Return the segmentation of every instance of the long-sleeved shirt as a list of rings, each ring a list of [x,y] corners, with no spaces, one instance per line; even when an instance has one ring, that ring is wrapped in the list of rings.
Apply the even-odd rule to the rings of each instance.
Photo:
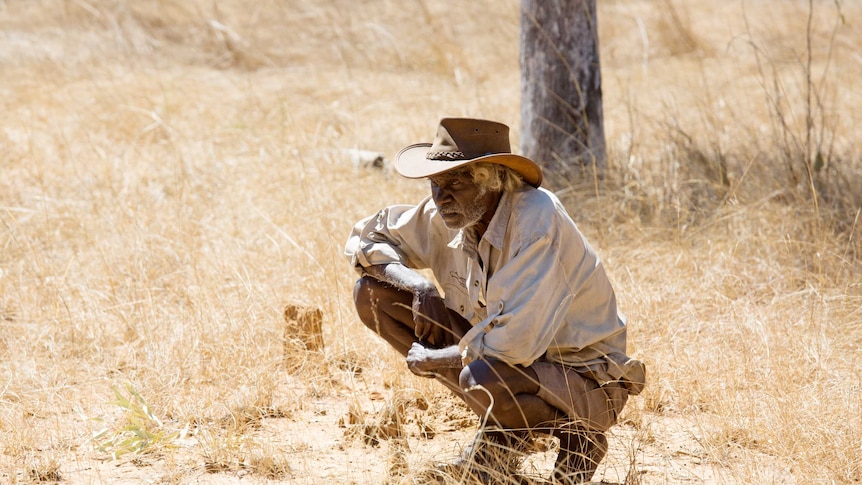
[[[598,256],[555,195],[545,189],[526,186],[517,191],[503,193],[493,217],[481,238],[471,229],[454,230],[447,228],[430,196],[414,206],[402,205],[391,206],[356,224],[346,244],[345,254],[357,270],[373,265],[398,263],[414,269],[430,269],[447,306],[462,315],[474,327],[461,339],[460,346],[465,363],[481,356],[492,357],[513,365],[529,365],[540,358],[595,369],[599,382],[622,379],[644,381],[641,363],[639,376],[626,355],[626,320],[617,308],[614,291]]]

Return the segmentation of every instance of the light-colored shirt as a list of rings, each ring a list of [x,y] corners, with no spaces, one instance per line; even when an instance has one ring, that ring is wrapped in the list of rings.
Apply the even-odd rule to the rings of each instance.
[[[503,192],[493,218],[481,238],[471,229],[453,230],[446,227],[432,199],[428,197],[415,206],[399,205],[389,207],[355,225],[346,245],[345,254],[357,270],[373,265],[398,263],[414,269],[430,269],[448,307],[458,312],[474,326],[459,342],[465,364],[481,356],[492,357],[513,365],[530,365],[539,358],[597,369],[600,381],[619,380],[626,372],[626,320],[617,308],[615,294],[600,259],[554,194],[544,189],[525,186],[516,192]]]

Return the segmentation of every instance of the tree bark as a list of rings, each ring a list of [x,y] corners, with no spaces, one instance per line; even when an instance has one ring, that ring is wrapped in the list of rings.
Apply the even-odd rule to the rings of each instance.
[[[602,99],[596,7],[596,0],[521,0],[520,37],[521,89],[522,98],[520,134],[520,152],[544,167],[548,187],[558,188],[570,184],[579,174],[590,173],[600,174],[606,168],[606,152],[603,125]],[[596,168],[595,172],[584,170],[589,167]]]

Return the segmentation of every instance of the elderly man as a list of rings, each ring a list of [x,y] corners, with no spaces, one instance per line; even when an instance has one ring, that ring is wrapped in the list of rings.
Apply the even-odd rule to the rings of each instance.
[[[346,246],[346,254],[361,276],[354,289],[355,304],[361,321],[406,357],[407,367],[417,375],[435,378],[455,392],[480,417],[480,430],[474,442],[448,469],[473,476],[514,473],[533,432],[551,433],[561,441],[552,479],[556,483],[577,483],[590,479],[607,450],[606,431],[614,424],[629,395],[639,393],[645,382],[643,364],[626,356],[626,321],[617,308],[615,295],[599,258],[553,193],[541,188],[542,170],[530,159],[511,153],[508,126],[487,120],[448,118],[440,122],[434,142],[410,145],[397,154],[393,165],[403,177],[429,179],[431,194],[415,206],[391,206],[356,224]],[[430,269],[433,282],[416,270]]]

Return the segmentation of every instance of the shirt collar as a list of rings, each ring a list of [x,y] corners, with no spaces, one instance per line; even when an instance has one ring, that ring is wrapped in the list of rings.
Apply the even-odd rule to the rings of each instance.
[[[496,211],[483,236],[483,239],[487,240],[489,244],[498,249],[502,249],[504,243],[504,239],[508,229],[508,225],[513,205],[513,192],[503,191],[500,198]]]

